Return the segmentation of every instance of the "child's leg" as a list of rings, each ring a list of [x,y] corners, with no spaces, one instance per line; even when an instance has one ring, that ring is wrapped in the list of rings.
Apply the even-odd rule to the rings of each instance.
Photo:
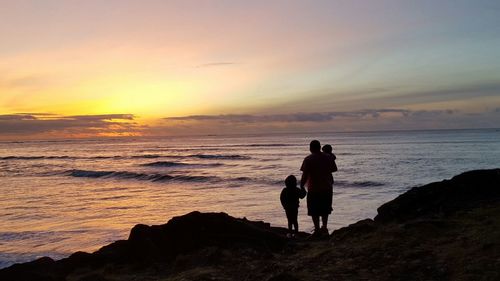
[[[294,233],[298,233],[299,229],[298,228],[298,209],[296,209],[295,211],[294,209],[293,218],[293,222],[292,222],[295,229]]]
[[[288,229],[290,233],[293,231],[292,227],[294,222],[293,219],[292,212],[289,210],[285,210],[286,215],[288,223]]]

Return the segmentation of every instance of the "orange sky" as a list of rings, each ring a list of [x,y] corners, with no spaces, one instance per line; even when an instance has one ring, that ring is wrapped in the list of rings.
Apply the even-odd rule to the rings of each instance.
[[[6,1],[1,6],[0,43],[0,139],[115,135],[152,135],[310,130],[363,130],[494,127],[500,119],[500,9],[495,1],[476,1],[469,3],[422,1],[417,3],[396,1],[251,1],[93,1],[23,1]],[[110,114],[120,118],[107,119]]]

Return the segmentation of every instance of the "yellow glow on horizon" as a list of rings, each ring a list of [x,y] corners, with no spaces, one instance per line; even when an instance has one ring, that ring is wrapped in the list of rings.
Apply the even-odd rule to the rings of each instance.
[[[6,103],[6,112],[10,111],[8,106],[15,107],[17,112],[42,112],[66,115],[120,114],[132,114],[144,117],[162,117],[187,114],[200,109],[195,95],[201,91],[196,83],[187,83],[183,81],[170,80],[166,78],[149,77],[126,74],[115,74],[102,77],[91,77],[65,87],[49,87],[28,91],[24,89],[8,88],[2,90],[10,96]]]
[[[75,91],[78,95],[94,97],[91,101],[94,105],[92,109],[81,105],[81,101],[77,101],[71,109],[70,112],[81,112],[87,114],[129,113],[142,116],[158,116],[162,117],[170,115],[185,114],[192,110],[198,110],[191,105],[192,96],[198,91],[197,85],[193,84],[189,85],[180,81],[174,81],[166,79],[160,79],[140,77],[135,77],[128,75],[118,75],[111,77],[97,78],[77,87]],[[58,112],[68,107],[64,106],[62,107],[53,109]]]
[[[227,108],[243,99],[234,94],[255,83],[262,74],[254,69],[228,66],[204,67],[199,64],[205,60],[198,57],[199,53],[188,53],[193,47],[181,46],[176,49],[152,49],[144,46],[108,48],[96,44],[58,52],[54,51],[31,53],[11,57],[7,60],[0,61],[0,70],[9,69],[5,76],[0,78],[0,114],[25,112],[50,113],[64,115],[132,114],[142,119],[199,114],[206,114],[219,108]]]

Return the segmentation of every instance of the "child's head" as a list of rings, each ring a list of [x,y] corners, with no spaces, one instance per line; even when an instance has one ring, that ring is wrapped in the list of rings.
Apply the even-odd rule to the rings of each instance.
[[[289,175],[285,180],[285,184],[287,188],[296,188],[297,186],[297,180],[295,176],[293,175]]]
[[[322,149],[323,152],[328,154],[332,154],[333,149],[331,145],[327,144],[323,146]]]

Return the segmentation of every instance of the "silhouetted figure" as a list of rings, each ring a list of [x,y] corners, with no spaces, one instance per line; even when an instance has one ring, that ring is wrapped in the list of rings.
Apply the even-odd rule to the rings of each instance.
[[[331,173],[336,171],[336,167],[335,162],[332,156],[321,152],[321,144],[317,139],[310,142],[310,150],[311,154],[304,159],[300,170],[303,172],[300,186],[303,187],[307,185],[308,191],[307,201],[308,215],[311,216],[314,224],[314,231],[313,236],[319,236],[323,234],[328,234],[327,224],[328,222],[328,217],[332,210],[333,186],[333,177]],[[321,229],[319,220],[320,216],[322,220],[322,226]]]
[[[286,237],[293,237],[299,231],[298,222],[298,216],[299,200],[305,197],[307,193],[304,187],[297,188],[297,180],[295,176],[291,175],[285,179],[285,187],[282,191],[280,196],[280,200],[283,207],[285,211],[288,222],[288,228],[289,232]],[[293,231],[292,225],[295,229]]]
[[[335,162],[336,158],[336,156],[333,152],[333,149],[331,145],[327,144],[322,147],[322,152],[331,157],[332,157],[334,166],[333,168],[333,172],[336,172],[338,170]],[[333,183],[333,175],[332,177],[332,185]]]

